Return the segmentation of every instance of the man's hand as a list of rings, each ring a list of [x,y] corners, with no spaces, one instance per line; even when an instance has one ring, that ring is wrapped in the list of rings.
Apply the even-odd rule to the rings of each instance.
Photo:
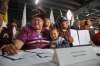
[[[7,44],[9,45],[3,45],[0,49],[1,49],[3,54],[13,55],[17,54],[17,50],[16,46],[12,44]]]

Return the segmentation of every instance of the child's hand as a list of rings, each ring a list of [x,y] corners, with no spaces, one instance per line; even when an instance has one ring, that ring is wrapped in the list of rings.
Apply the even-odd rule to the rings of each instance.
[[[56,48],[56,42],[55,41],[51,41],[50,46],[50,48]]]
[[[52,48],[56,48],[56,45],[53,44],[49,47]]]

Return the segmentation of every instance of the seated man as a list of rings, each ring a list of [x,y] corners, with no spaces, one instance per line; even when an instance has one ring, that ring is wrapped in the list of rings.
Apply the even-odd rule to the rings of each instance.
[[[89,32],[91,41],[93,42],[94,36],[95,38],[95,33],[94,28],[91,28],[93,25],[90,19],[85,20],[83,21],[83,25],[82,29],[84,30],[88,30]]]
[[[6,46],[4,46],[0,49],[3,49],[4,52],[7,52],[7,54],[12,55],[17,53],[17,50],[22,49],[22,48],[26,50],[27,49],[43,48],[48,48],[49,44],[48,40],[48,36],[44,35],[43,31],[42,30],[43,25],[45,21],[45,19],[43,15],[41,14],[37,14],[33,16],[32,17],[32,25],[33,26],[24,28],[17,38],[15,44],[11,44]]]

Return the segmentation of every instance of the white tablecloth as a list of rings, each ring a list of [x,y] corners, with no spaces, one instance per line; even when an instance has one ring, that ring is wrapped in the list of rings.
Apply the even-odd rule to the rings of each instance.
[[[25,58],[18,60],[14,60],[16,61],[8,59],[2,56],[0,56],[0,66],[60,66],[52,62],[52,55],[49,54],[50,57],[44,58],[39,58],[37,55],[35,58],[35,53],[34,52],[32,53],[28,52],[24,52],[24,53],[23,57]],[[68,65],[69,66],[100,66],[100,58],[98,55],[98,59],[91,60],[82,62],[76,64]],[[42,51],[38,52],[41,53],[41,52]]]

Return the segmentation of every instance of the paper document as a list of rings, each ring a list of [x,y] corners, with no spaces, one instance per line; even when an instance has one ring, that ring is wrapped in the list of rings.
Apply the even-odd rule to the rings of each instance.
[[[4,55],[3,56],[3,57],[13,60],[23,59],[24,57],[23,58],[24,52],[22,51],[18,51],[18,54],[12,55],[11,56],[6,54]]]
[[[89,45],[91,40],[90,39],[90,35],[88,30],[77,30],[71,29],[70,32],[71,32],[71,36],[72,36],[74,40],[73,44],[74,46],[81,45]]]

